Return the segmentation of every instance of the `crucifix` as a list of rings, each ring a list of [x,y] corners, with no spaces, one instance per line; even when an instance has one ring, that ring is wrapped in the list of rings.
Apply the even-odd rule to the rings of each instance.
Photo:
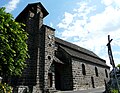
[[[117,82],[118,93],[120,93],[119,84],[117,77],[115,64],[114,61],[111,48],[111,44],[110,44],[113,39],[110,39],[110,35],[108,35],[108,44],[107,45],[108,49],[108,53],[110,61],[111,66],[112,64],[114,74],[115,76],[116,84]]]
[[[110,44],[113,39],[110,39],[110,35],[108,35],[108,44],[107,45],[108,49],[108,53],[110,61],[110,65],[111,64],[114,69],[115,67],[115,65],[113,57],[111,48],[111,44]]]

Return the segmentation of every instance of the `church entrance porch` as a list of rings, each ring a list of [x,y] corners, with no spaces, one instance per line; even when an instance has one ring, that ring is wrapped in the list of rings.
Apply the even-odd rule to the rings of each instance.
[[[73,90],[73,82],[72,73],[71,66],[70,66],[66,64],[55,63],[55,86],[56,90]]]

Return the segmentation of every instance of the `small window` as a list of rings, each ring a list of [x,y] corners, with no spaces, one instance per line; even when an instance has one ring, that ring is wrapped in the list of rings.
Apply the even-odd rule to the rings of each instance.
[[[51,87],[52,87],[52,73],[48,73],[48,86]]]
[[[48,56],[48,59],[51,60],[51,56]]]
[[[83,63],[82,65],[82,74],[85,75],[86,75],[85,65]]]
[[[106,69],[105,68],[105,73],[107,78],[108,78],[108,74]]]
[[[96,66],[95,68],[95,73],[98,78],[98,70]]]
[[[48,38],[51,39],[53,37],[50,35],[48,35]]]
[[[53,46],[51,45],[53,44],[49,44],[49,47]]]

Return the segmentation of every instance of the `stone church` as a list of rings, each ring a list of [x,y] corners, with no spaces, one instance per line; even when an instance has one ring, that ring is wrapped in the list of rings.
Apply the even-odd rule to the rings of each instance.
[[[55,29],[46,25],[43,24],[43,19],[49,14],[48,12],[40,2],[36,3],[28,4],[22,12],[17,16],[16,21],[26,24],[25,30],[29,33],[29,37],[27,42],[28,44],[29,53],[30,57],[26,62],[27,62],[27,68],[23,71],[23,75],[21,77],[13,78],[13,83],[18,89],[17,91],[27,88],[27,90],[31,93],[46,93],[46,91],[58,91],[79,90],[103,87],[105,83],[106,82],[104,81],[109,79],[109,73],[110,67],[106,65],[106,61],[97,56],[96,54],[91,51],[88,50],[76,45],[56,37],[55,34]]]

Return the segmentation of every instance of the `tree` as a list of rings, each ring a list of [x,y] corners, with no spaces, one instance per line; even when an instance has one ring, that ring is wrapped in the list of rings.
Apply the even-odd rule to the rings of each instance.
[[[0,8],[0,72],[1,76],[8,75],[6,76],[11,75],[9,76],[16,75],[14,76],[18,75],[21,75],[23,69],[24,69],[26,65],[25,61],[27,57],[28,59],[28,49],[26,41],[27,41],[28,36],[27,32],[26,32],[21,28],[25,25],[24,24],[16,22],[15,21],[13,17],[10,13],[7,13],[5,12],[5,8]]]
[[[120,70],[120,64],[119,64],[117,66]]]

